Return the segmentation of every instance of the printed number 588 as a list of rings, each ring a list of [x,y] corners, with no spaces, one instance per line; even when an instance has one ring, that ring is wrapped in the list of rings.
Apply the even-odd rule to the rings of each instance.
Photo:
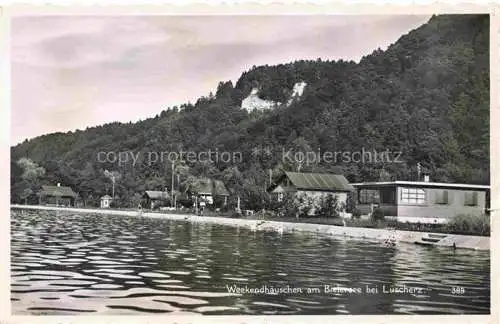
[[[452,294],[463,294],[465,293],[465,289],[466,288],[462,287],[456,286],[458,287],[452,287]]]

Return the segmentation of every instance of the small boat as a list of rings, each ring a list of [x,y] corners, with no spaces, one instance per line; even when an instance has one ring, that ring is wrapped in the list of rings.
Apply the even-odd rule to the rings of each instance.
[[[448,236],[445,234],[426,233],[420,238],[421,239],[414,242],[414,243],[418,245],[430,246],[434,246],[442,240]]]

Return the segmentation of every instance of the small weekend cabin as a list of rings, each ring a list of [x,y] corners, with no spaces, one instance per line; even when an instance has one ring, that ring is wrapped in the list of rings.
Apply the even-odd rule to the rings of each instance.
[[[215,197],[223,198],[223,205],[227,205],[227,200],[229,196],[229,192],[224,183],[220,180],[211,179],[207,178],[202,178],[197,181],[190,190],[193,194],[197,196],[200,202],[204,202],[209,205],[213,205]]]
[[[77,195],[70,187],[62,186],[58,183],[57,186],[43,185],[40,191],[38,192],[39,202],[40,205],[70,206],[74,206]]]
[[[278,200],[281,200],[285,194],[290,193],[294,195],[294,196],[305,195],[317,202],[323,196],[330,194],[336,197],[340,204],[346,205],[348,193],[354,191],[354,187],[351,186],[346,178],[340,174],[316,173],[285,172],[276,182],[266,190],[271,194],[277,196]],[[314,214],[314,205],[310,212]]]
[[[356,189],[356,207],[364,214],[370,214],[376,206],[383,211],[385,217],[396,219],[401,222],[420,223],[445,223],[457,214],[474,214],[484,212],[487,205],[487,197],[490,187],[485,185],[441,183],[426,181],[390,181],[386,182],[369,182],[352,184]]]
[[[170,202],[170,197],[168,191],[164,190],[166,191],[145,191],[145,192],[142,197],[143,203],[144,208],[154,209],[157,207],[168,205]]]

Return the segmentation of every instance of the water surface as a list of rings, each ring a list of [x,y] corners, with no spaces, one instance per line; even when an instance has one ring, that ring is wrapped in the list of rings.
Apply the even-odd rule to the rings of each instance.
[[[432,248],[403,244],[391,248],[375,242],[296,232],[283,234],[209,224],[172,221],[161,219],[48,211],[29,211],[11,210],[11,301],[13,314],[48,314],[52,315],[85,314],[241,314],[490,314],[490,259],[489,252]],[[264,291],[241,291],[245,288],[268,289]],[[324,286],[352,291],[335,291]],[[276,295],[272,289],[282,289]]]

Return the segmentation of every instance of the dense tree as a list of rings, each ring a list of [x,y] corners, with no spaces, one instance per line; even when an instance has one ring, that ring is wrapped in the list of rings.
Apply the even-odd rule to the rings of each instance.
[[[489,184],[489,15],[442,15],[432,17],[428,23],[406,34],[384,51],[378,49],[356,62],[318,60],[312,61],[302,60],[274,66],[255,66],[244,72],[236,83],[220,82],[214,95],[200,98],[195,104],[189,103],[163,111],[155,117],[134,123],[112,123],[74,132],[47,134],[12,147],[11,179],[12,201],[19,201],[28,194],[22,170],[15,162],[24,156],[47,170],[39,179],[39,184],[60,182],[73,187],[87,203],[96,205],[100,195],[111,193],[112,184],[104,170],[113,170],[121,175],[120,181],[115,182],[115,191],[123,205],[133,205],[142,190],[170,187],[172,176],[181,196],[200,178],[209,177],[224,180],[235,197],[240,196],[245,208],[259,208],[267,200],[264,189],[269,185],[269,169],[275,178],[282,171],[342,172],[351,181],[368,181],[382,179],[415,180],[417,162],[430,171],[432,180]],[[387,151],[400,154],[398,161],[367,161],[356,163],[342,159],[331,161],[316,161],[310,164],[284,160],[282,154],[289,150],[296,152],[330,152]],[[177,152],[181,150],[198,153],[210,150],[241,154],[241,159],[226,161],[186,160],[177,164],[172,174],[171,161],[159,158],[161,152]],[[241,108],[241,102],[253,88],[259,89],[259,97],[279,103],[273,110],[249,112]],[[302,96],[289,102],[294,84],[302,81],[308,83]],[[113,154],[129,152],[127,161],[112,160]]]
[[[28,158],[20,158],[17,163],[21,170],[20,174],[20,182],[18,186],[16,195],[26,203],[29,197],[36,194],[40,188],[40,182],[41,178],[45,175],[45,169],[34,162]],[[16,170],[13,171],[16,172]]]

